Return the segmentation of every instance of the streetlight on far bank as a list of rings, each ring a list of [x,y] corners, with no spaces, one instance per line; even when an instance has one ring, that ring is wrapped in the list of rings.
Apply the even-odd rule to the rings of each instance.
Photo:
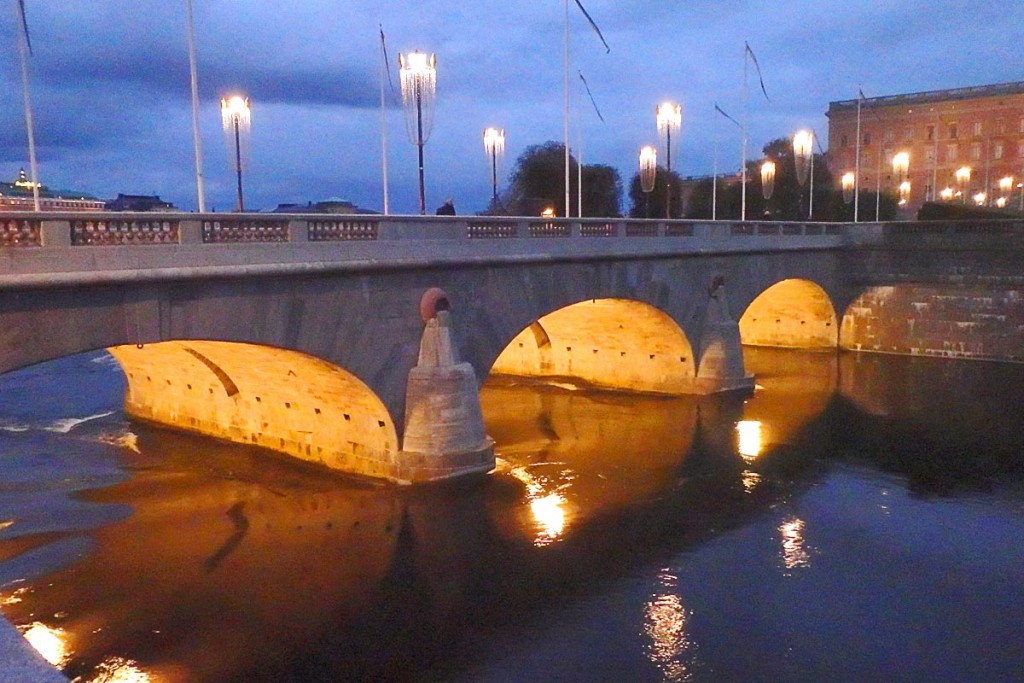
[[[959,191],[963,203],[966,204],[968,191],[971,175],[971,168],[968,166],[963,166],[955,171],[955,177]]]
[[[251,128],[251,113],[250,102],[248,98],[239,96],[232,96],[221,100],[222,124],[229,153],[229,162],[236,174],[237,186],[236,211],[240,213],[244,211],[242,172],[248,163],[249,140]]]
[[[813,146],[813,138],[812,133],[806,130],[800,130],[793,136],[793,147],[795,164],[798,183],[800,190],[800,205],[802,214],[803,202],[802,188],[806,183],[810,174],[812,160]],[[807,217],[810,218],[810,211]],[[813,194],[813,186],[811,191]]]
[[[904,206],[908,203],[910,188],[910,183],[905,179],[909,168],[909,152],[903,151],[894,155],[892,161],[893,172],[896,177],[896,184],[899,195],[899,205]]]
[[[655,147],[647,145],[640,149],[639,156],[639,174],[642,192],[645,194],[645,218],[649,218],[649,197],[655,186],[657,167],[657,151]]]
[[[776,172],[776,164],[770,160],[766,160],[761,166],[760,172],[762,188],[762,196],[766,202],[771,199],[774,192],[774,188]],[[766,211],[767,214],[767,206]]]
[[[855,183],[855,174],[852,172],[846,172],[841,178],[841,184],[844,203],[849,204],[853,199]]]

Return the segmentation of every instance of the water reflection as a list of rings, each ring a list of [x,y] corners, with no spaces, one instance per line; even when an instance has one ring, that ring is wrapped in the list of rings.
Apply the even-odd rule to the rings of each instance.
[[[599,656],[577,627],[581,623],[609,624],[593,616],[594,605],[628,594],[616,615],[628,615],[627,635],[600,644],[640,680],[695,680],[718,649],[705,636],[709,621],[722,629],[711,637],[738,641],[764,635],[730,627],[716,610],[744,601],[731,582],[753,565],[751,596],[779,574],[820,571],[828,556],[807,544],[808,529],[824,534],[813,505],[798,505],[803,494],[825,478],[835,459],[879,430],[879,422],[850,400],[834,400],[838,374],[835,355],[752,351],[748,361],[763,388],[751,395],[672,399],[584,393],[548,387],[488,384],[481,395],[486,422],[502,460],[498,473],[481,481],[433,487],[397,488],[310,472],[255,451],[139,426],[94,435],[97,446],[116,454],[117,472],[90,473],[93,489],[76,485],[74,515],[59,511],[42,523],[4,512],[15,524],[0,529],[0,559],[23,559],[31,552],[86,537],[92,540],[69,567],[0,588],[2,611],[83,683],[107,680],[177,682],[327,680],[488,679],[472,673],[487,660],[525,662],[518,679],[551,680],[552,663],[531,660],[543,639],[571,669]],[[46,474],[58,482],[77,476],[75,451],[84,447],[81,425],[57,445],[72,454]],[[728,564],[720,553],[749,527],[768,542],[762,550],[744,546]],[[729,594],[717,604],[694,593],[703,584]],[[685,577],[687,563],[702,554],[711,570]],[[97,528],[82,528],[79,511],[112,509],[115,514],[89,512]],[[22,499],[0,484],[0,509]],[[71,497],[38,474],[39,488]],[[43,472],[31,457],[25,470]],[[666,571],[666,557],[683,558]]]
[[[781,538],[783,565],[788,569],[808,566],[810,562],[810,555],[804,543],[804,533],[805,521],[795,517],[786,520],[778,527]]]
[[[687,627],[689,615],[677,593],[676,577],[664,570],[658,578],[665,590],[651,596],[645,606],[645,618],[644,629],[651,642],[647,648],[648,658],[663,674],[665,681],[687,681],[692,680],[690,663],[693,657],[695,645],[690,638]]]
[[[50,627],[40,622],[34,622],[23,631],[23,635],[32,646],[46,661],[55,666],[62,667],[66,664],[70,657],[70,653],[66,642],[67,634],[63,629]]]

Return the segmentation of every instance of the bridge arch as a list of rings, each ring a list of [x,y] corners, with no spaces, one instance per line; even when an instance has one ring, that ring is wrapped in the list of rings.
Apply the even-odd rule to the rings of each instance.
[[[740,338],[744,345],[807,349],[837,348],[839,340],[839,329],[835,308],[829,295],[821,286],[810,280],[798,278],[789,278],[775,283],[760,293],[747,307],[739,321]]]
[[[516,335],[500,354],[489,370],[492,375],[509,375],[553,379],[564,378],[602,388],[668,394],[692,393],[696,365],[690,340],[671,316],[650,304],[628,299],[604,298],[586,300],[562,307],[535,320]]]
[[[377,477],[390,477],[393,459],[400,447],[394,422],[382,400],[363,382],[349,372],[320,358],[291,350],[245,343],[203,340],[183,340],[134,345],[113,346],[107,349],[121,365],[127,380],[125,410],[134,417],[235,442],[261,446],[337,470]]]

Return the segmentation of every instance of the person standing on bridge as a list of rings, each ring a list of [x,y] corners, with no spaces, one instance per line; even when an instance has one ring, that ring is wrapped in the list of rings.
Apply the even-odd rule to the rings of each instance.
[[[440,206],[436,211],[436,215],[441,215],[452,216],[456,215],[455,207],[451,198],[448,198],[445,203]]]

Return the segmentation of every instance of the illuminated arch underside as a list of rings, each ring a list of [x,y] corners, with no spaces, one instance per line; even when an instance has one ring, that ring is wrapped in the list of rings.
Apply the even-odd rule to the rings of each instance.
[[[134,417],[235,442],[258,445],[338,470],[377,477],[389,476],[392,456],[399,449],[395,427],[384,404],[364,383],[346,371],[320,359],[297,352],[256,345],[211,341],[170,341],[141,346],[120,346],[107,349],[123,367],[128,383],[125,401],[126,411]]]
[[[836,348],[838,342],[838,328],[835,310],[827,293],[819,286],[811,281],[798,279],[788,279],[779,282],[765,290],[749,305],[739,322],[741,342],[745,345],[808,349]]]
[[[667,314],[647,304],[623,299],[598,299],[574,304],[546,315],[518,334],[500,355],[491,368],[491,374],[549,378],[567,378],[595,386],[621,390],[673,394],[693,392],[695,366],[690,343],[681,329]]]

